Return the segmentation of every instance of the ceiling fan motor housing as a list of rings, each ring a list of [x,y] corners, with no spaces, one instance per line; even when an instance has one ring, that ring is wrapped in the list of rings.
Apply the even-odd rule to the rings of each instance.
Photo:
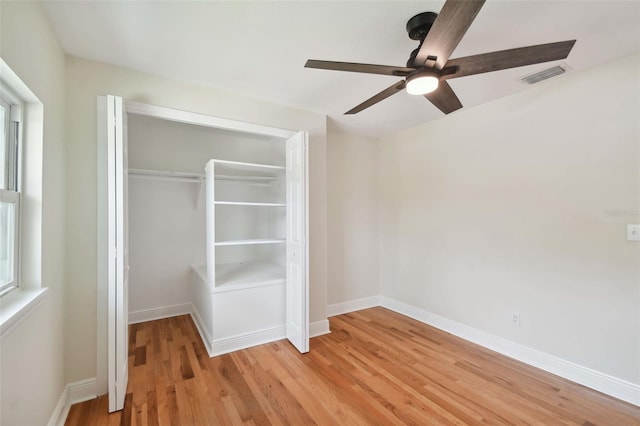
[[[406,29],[411,40],[420,40],[420,45],[416,49],[412,51],[407,62],[407,67],[412,67],[415,58],[419,51],[422,44],[438,15],[433,12],[423,12],[412,17],[406,24]]]
[[[433,12],[425,12],[417,14],[407,21],[406,28],[410,39],[415,40],[419,40],[422,42],[427,35],[433,24],[438,15]]]

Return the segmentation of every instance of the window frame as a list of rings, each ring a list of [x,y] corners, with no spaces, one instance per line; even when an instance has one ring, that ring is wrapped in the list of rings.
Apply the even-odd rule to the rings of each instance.
[[[22,106],[22,111],[16,112],[13,117],[21,117],[19,132],[20,143],[18,147],[19,169],[18,188],[20,192],[20,239],[18,271],[19,275],[19,286],[0,297],[0,341],[13,330],[39,306],[49,296],[49,289],[43,281],[42,269],[43,243],[43,232],[44,134],[44,126],[45,106],[39,98],[9,66],[0,55],[0,94]]]
[[[12,230],[13,228],[13,242],[12,240],[13,249],[11,253],[10,266],[11,264],[11,280],[5,283],[0,285],[0,297],[19,287],[20,278],[20,221],[20,193],[3,189],[0,189],[0,202],[13,204],[14,207],[12,216],[13,222]]]
[[[10,259],[11,280],[0,285],[0,298],[20,287],[21,263],[21,195],[20,187],[22,167],[21,166],[21,142],[22,104],[17,97],[8,92],[6,87],[0,87],[0,103],[4,110],[4,129],[5,143],[3,155],[3,179],[0,180],[3,184],[0,188],[0,202],[13,204],[12,225],[12,250]]]

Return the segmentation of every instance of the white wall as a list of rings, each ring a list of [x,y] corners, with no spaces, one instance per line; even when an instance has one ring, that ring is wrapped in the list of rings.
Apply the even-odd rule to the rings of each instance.
[[[65,60],[64,55],[39,5],[34,2],[0,2],[0,54],[3,59],[44,104],[44,124],[42,190],[42,285],[49,287],[46,299],[24,320],[3,337],[0,346],[0,425],[39,425],[47,423],[64,388],[64,357],[65,235],[65,80]]]
[[[284,139],[248,134],[180,123],[132,114],[128,115],[129,155],[130,167],[134,168],[203,173],[206,162],[211,158],[278,165],[285,166]]]
[[[380,270],[382,294],[427,311],[636,384],[640,383],[640,243],[625,240],[625,224],[640,222],[640,135],[639,58],[636,54],[593,69],[549,81],[518,94],[460,112],[381,140],[380,150],[381,213],[380,230]],[[521,328],[509,324],[512,311],[521,312]]]
[[[191,273],[190,264],[203,264],[205,260],[205,208],[202,194],[199,194],[200,183],[185,182],[129,177],[129,260],[130,264],[129,287],[129,312],[136,312],[173,306],[192,302],[190,289]]]
[[[217,90],[204,88],[122,68],[67,56],[67,74],[68,154],[67,185],[68,191],[67,252],[74,265],[68,272],[69,289],[67,303],[68,314],[66,364],[68,380],[80,380],[96,375],[96,325],[97,225],[96,111],[96,96],[100,94],[115,94],[129,100],[282,128],[308,130],[310,134],[310,322],[325,320],[326,298],[326,118],[321,115],[231,94]]]
[[[380,295],[378,268],[378,248],[379,244],[378,231],[378,144],[376,140],[334,131],[330,131],[327,136],[328,157],[327,166],[328,192],[328,271],[327,304],[334,305]]]

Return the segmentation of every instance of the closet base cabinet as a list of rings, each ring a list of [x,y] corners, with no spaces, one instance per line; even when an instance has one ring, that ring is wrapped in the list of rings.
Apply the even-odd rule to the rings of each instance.
[[[205,179],[207,226],[207,265],[192,265],[192,292],[194,299],[194,316],[202,335],[208,340],[206,344],[209,354],[213,356],[276,340],[285,338],[286,307],[285,303],[286,261],[286,214],[285,167],[272,165],[233,162],[213,159],[206,164]]]
[[[225,353],[285,338],[285,296],[283,284],[257,287],[240,290],[214,294],[213,299],[213,316],[214,338],[213,342],[214,354]]]
[[[203,339],[209,355],[214,356],[285,338],[285,290],[284,283],[248,286],[222,291],[217,291],[207,282],[207,265],[192,265],[191,292],[193,296],[193,312],[196,325]]]

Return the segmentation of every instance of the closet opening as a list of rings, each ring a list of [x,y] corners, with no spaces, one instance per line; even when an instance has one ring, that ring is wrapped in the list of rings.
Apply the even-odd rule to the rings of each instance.
[[[99,163],[104,161],[109,200],[106,215],[99,215],[99,222],[109,222],[107,238],[99,238],[99,257],[109,279],[99,276],[99,295],[104,294],[109,302],[99,312],[99,335],[105,336],[107,357],[99,357],[99,371],[109,380],[110,412],[118,409],[123,383],[126,389],[127,324],[186,314],[191,314],[210,357],[256,345],[286,338],[301,352],[308,352],[308,217],[307,134],[132,102],[123,102],[120,97],[99,97],[99,119],[107,122],[99,130],[99,144],[106,144],[99,151]],[[111,124],[107,113],[112,107],[116,117]]]

